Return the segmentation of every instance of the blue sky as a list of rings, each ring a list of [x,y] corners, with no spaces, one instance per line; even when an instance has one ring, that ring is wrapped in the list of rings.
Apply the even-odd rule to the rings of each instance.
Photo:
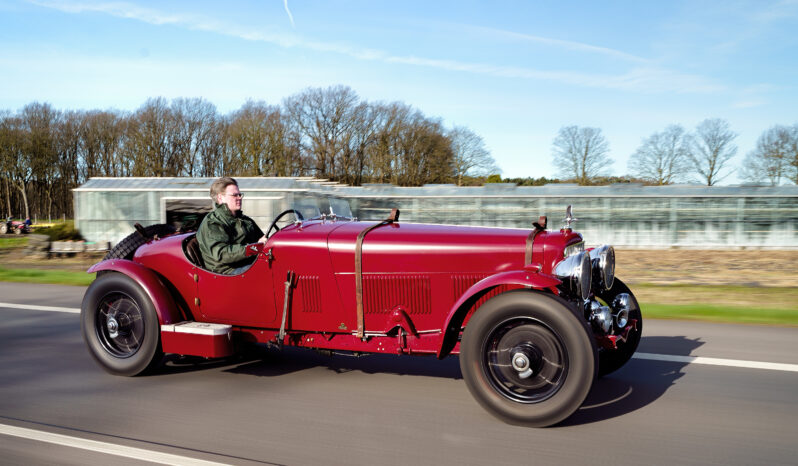
[[[223,112],[235,110],[250,98],[273,104],[305,88],[344,84],[368,101],[402,101],[444,121],[445,126],[463,125],[482,136],[505,176],[554,176],[550,146],[560,127],[570,125],[600,127],[610,144],[614,175],[627,174],[627,160],[644,138],[674,123],[691,130],[705,118],[726,118],[738,134],[736,167],[764,130],[776,124],[798,124],[798,0],[720,1],[548,2],[528,1],[301,1],[297,0],[140,2],[88,0],[74,2],[0,0],[0,109],[16,110],[33,101],[49,102],[59,109],[136,109],[149,97],[203,97]],[[724,183],[739,182],[733,174]]]

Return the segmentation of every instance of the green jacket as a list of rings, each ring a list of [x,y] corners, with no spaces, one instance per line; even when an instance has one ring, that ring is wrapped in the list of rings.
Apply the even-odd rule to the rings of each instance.
[[[217,204],[215,209],[204,218],[196,234],[203,260],[207,269],[213,272],[221,274],[230,274],[235,268],[250,264],[254,261],[257,256],[245,257],[245,245],[257,242],[263,236],[263,232],[252,219],[239,212],[235,217],[224,204]]]

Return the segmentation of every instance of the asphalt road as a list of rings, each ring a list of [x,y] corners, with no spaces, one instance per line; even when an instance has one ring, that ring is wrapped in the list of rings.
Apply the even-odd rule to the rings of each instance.
[[[474,402],[461,378],[457,358],[443,359],[378,355],[359,358],[322,356],[310,351],[292,349],[221,361],[170,360],[155,375],[132,378],[110,376],[93,363],[81,339],[77,313],[17,309],[0,305],[0,464],[150,464],[140,458],[163,463],[188,464],[191,459],[236,464],[567,464],[571,465],[708,464],[737,465],[798,463],[798,371],[798,334],[798,329],[646,320],[641,354],[689,356],[782,363],[787,371],[634,358],[625,368],[597,382],[583,407],[561,425],[544,429],[510,426],[492,417]],[[83,288],[0,283],[0,302],[79,308]],[[72,440],[59,442],[30,438],[29,432]],[[105,453],[99,446],[113,446],[115,454]],[[120,448],[128,448],[128,457],[118,456]]]

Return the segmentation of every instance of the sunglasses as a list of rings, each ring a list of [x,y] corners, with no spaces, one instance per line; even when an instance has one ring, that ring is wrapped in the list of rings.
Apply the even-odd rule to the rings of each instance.
[[[243,198],[244,194],[242,193],[237,193],[233,194],[225,194],[225,196],[230,196],[238,198]]]

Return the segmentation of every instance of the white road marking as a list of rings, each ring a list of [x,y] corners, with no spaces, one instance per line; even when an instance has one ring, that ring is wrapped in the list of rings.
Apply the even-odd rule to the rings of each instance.
[[[86,439],[36,430],[0,424],[0,434],[60,445],[75,448],[135,459],[137,460],[169,465],[196,465],[215,466],[225,464],[196,459],[189,457],[159,452]]]
[[[798,372],[798,364],[775,363],[755,361],[715,358],[695,356],[687,356],[669,355],[637,352],[633,356],[634,359],[650,360],[684,363],[746,368],[772,370],[792,372]],[[0,308],[4,308],[71,313],[80,313],[80,308],[70,308],[4,303],[0,302]]]
[[[639,359],[697,364],[747,368],[773,370],[793,372],[798,372],[798,364],[775,363],[754,361],[714,358],[695,356],[684,356],[643,353],[638,352],[633,355],[633,359]]]
[[[81,312],[80,308],[74,308],[56,307],[48,306],[30,305],[22,304],[4,303],[0,302],[0,308],[7,308],[28,310],[45,311],[56,312],[75,313],[79,313]]]

